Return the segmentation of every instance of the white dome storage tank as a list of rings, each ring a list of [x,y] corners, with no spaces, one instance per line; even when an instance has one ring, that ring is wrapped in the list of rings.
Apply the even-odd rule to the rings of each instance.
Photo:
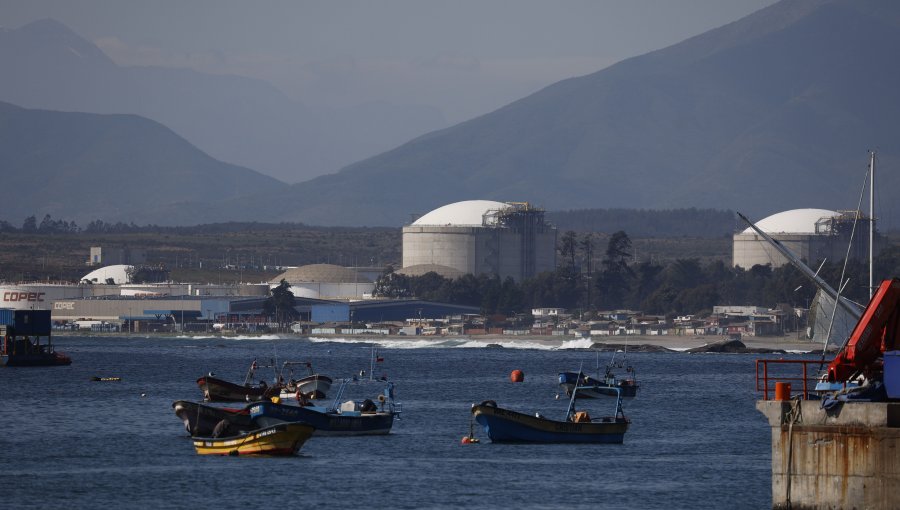
[[[532,277],[541,272],[555,270],[556,244],[556,229],[544,220],[544,211],[521,202],[501,202],[486,200],[470,200],[445,205],[424,215],[403,229],[403,268],[427,265],[445,266],[465,274],[493,274],[502,278],[511,277],[518,281]]]
[[[776,240],[801,259],[812,265],[826,259],[832,262],[838,262],[845,258],[853,229],[853,223],[857,221],[849,258],[864,260],[868,259],[868,246],[869,218],[859,215],[858,222],[856,211],[835,211],[824,209],[806,208],[780,212],[755,222],[756,226]],[[733,236],[733,266],[748,269],[755,265],[771,264],[773,268],[788,264],[788,260],[765,240],[749,227]],[[881,244],[876,232],[875,243],[877,253]]]
[[[291,285],[290,290],[296,297],[319,298],[360,299],[374,290],[374,282],[352,269],[330,264],[312,264],[290,269],[269,281],[270,289],[278,286],[283,279]]]

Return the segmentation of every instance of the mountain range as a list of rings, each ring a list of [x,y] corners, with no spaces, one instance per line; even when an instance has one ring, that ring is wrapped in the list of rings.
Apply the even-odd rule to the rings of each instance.
[[[420,137],[390,151],[351,165],[337,173],[293,186],[271,205],[291,204],[290,208],[272,209],[275,216],[318,224],[398,224],[409,221],[410,213],[424,213],[440,205],[470,198],[533,202],[548,209],[606,208],[661,209],[693,206],[737,210],[756,217],[794,208],[856,209],[871,149],[878,150],[878,167],[897,168],[900,145],[897,124],[900,114],[900,68],[892,64],[900,49],[900,3],[884,0],[782,1],[735,22],[658,51],[623,61],[593,74],[561,81],[487,115]],[[900,172],[882,171],[876,183],[880,197],[900,194]],[[888,200],[881,200],[879,218],[897,226],[900,214]]]
[[[413,216],[454,201],[478,198],[530,202],[550,210],[597,208],[663,209],[690,207],[738,210],[755,218],[794,208],[856,209],[864,182],[869,149],[877,150],[877,191],[882,198],[900,192],[900,175],[896,171],[900,142],[894,120],[900,118],[900,71],[893,63],[900,46],[900,3],[884,0],[783,0],[740,20],[663,49],[622,62],[589,75],[565,80],[478,118],[416,138],[393,149],[344,167],[338,172],[270,190],[267,183],[203,203],[153,198],[170,205],[134,215],[138,223],[176,224],[227,221],[297,221],[315,225],[392,226],[408,223]],[[154,70],[159,80],[132,69],[133,101],[157,101],[164,96],[146,92],[151,87],[176,88],[174,76],[192,71]],[[71,51],[89,57],[90,66],[64,59],[79,77],[124,72],[93,53],[96,47],[70,44]],[[290,117],[303,113],[263,108],[273,96],[260,81],[245,84],[257,90],[242,107]],[[898,227],[900,215],[889,200],[879,200],[877,214],[883,226]],[[57,60],[47,59],[42,67],[27,58],[18,67],[52,68],[45,79],[59,79],[68,71]],[[164,107],[199,112],[185,96]],[[0,79],[0,100],[7,100],[9,87]],[[65,89],[46,94],[64,103]],[[278,145],[296,137],[275,138]],[[9,59],[0,52],[0,66]]]
[[[288,183],[304,181],[316,176],[333,172],[348,164],[391,148],[417,135],[447,125],[442,114],[434,108],[376,102],[338,109],[302,104],[289,98],[275,87],[264,81],[237,76],[208,74],[191,70],[148,66],[118,66],[94,44],[53,19],[43,19],[16,29],[0,29],[0,100],[28,108],[99,113],[127,113],[140,115],[164,124],[205,152],[218,159],[254,169]]]
[[[24,109],[8,103],[0,103],[0,167],[7,197],[3,201],[2,217],[15,225],[34,214],[39,222],[46,213],[57,219],[75,221],[82,226],[95,219],[146,224],[151,217],[163,217],[175,207],[187,214],[192,210],[205,210],[209,203],[251,194],[273,193],[286,187],[284,183],[249,169],[218,161],[198,149],[161,124],[135,115],[101,115]],[[189,224],[190,216],[182,216],[179,220]]]

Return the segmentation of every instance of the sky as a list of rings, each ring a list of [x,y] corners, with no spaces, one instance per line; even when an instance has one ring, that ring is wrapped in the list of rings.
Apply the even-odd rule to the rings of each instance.
[[[119,65],[150,65],[191,68],[203,72],[240,75],[267,80],[293,99],[308,104],[344,107],[376,102],[436,107],[450,125],[489,112],[565,78],[592,73],[624,59],[659,49],[731,22],[771,4],[774,0],[459,0],[308,1],[296,0],[0,0],[0,26],[14,29],[37,19],[54,18],[96,44]]]

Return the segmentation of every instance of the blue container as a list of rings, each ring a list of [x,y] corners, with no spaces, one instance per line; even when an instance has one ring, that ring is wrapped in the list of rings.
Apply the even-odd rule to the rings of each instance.
[[[0,325],[13,326],[15,325],[15,310],[11,309],[0,309]]]
[[[883,377],[886,391],[889,398],[900,398],[900,351],[886,351],[883,355],[884,364],[883,369],[884,372]]]
[[[28,335],[49,336],[51,333],[51,314],[50,310],[15,310],[14,328],[16,335]]]

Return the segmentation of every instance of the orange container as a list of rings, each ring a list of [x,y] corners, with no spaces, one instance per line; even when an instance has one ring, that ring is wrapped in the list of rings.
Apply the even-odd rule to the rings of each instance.
[[[791,384],[787,382],[775,382],[775,401],[786,401],[791,399]]]

